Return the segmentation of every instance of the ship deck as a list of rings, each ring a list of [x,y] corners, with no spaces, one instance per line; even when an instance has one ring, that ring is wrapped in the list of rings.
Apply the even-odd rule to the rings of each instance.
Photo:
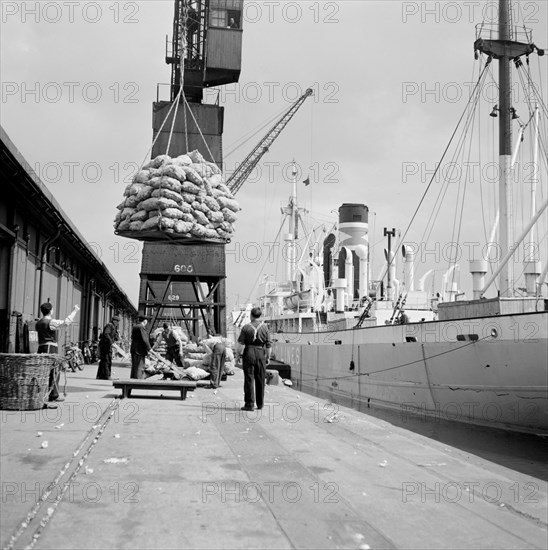
[[[57,410],[28,411],[1,411],[2,548],[70,549],[97,548],[374,548],[545,548],[547,536],[547,511],[546,468],[532,457],[519,467],[499,456],[473,452],[464,444],[436,440],[379,417],[340,407],[285,386],[268,386],[263,411],[241,412],[243,377],[239,370],[216,391],[199,387],[182,402],[177,395],[145,391],[122,401],[110,382],[95,380],[97,365],[88,365],[83,372],[68,374],[67,399]],[[115,364],[114,369],[121,379],[129,378],[129,365]],[[539,448],[547,441],[538,437]]]

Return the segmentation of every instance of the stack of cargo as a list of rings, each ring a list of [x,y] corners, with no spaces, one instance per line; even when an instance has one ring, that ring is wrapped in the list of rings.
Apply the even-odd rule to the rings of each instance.
[[[179,373],[192,380],[199,380],[210,377],[211,351],[201,344],[190,342],[180,326],[171,327],[180,337],[182,346],[181,351],[181,357],[184,369]],[[232,348],[232,341],[223,339],[226,343],[225,358],[225,362],[223,366],[223,373],[232,376],[235,372],[234,354]],[[153,354],[151,358],[146,360],[147,367],[146,371],[149,377],[158,374],[164,374],[170,371],[164,365],[155,360]],[[161,357],[165,356],[166,348],[165,341],[161,338],[162,332],[162,328],[157,328],[152,334],[155,344],[154,349]]]
[[[219,242],[229,242],[234,231],[233,225],[237,218],[236,214],[241,208],[224,181],[221,171],[214,163],[207,162],[197,150],[173,158],[163,155],[156,157],[142,167],[125,190],[123,202],[118,207],[118,211],[114,223],[115,232],[120,235],[145,240],[152,235],[157,237],[167,233],[171,238],[177,237]]]
[[[193,367],[205,369],[208,373],[211,361],[211,353],[208,353],[205,347],[200,344],[188,343],[183,348],[183,362],[185,369]],[[227,345],[225,351],[225,357],[224,372],[227,374],[234,374],[234,355],[232,349],[232,342],[227,339]]]

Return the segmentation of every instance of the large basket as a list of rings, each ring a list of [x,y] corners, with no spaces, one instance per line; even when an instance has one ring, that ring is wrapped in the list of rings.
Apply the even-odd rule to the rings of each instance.
[[[0,354],[0,409],[17,410],[33,410],[42,408],[48,397],[49,391],[49,375],[51,370],[57,367],[61,367],[63,363],[63,358],[56,354]]]

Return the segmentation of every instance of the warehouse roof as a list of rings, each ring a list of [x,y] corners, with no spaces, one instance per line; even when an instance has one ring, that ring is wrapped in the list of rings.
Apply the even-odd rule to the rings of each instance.
[[[40,212],[40,217],[45,218],[55,227],[63,228],[63,236],[84,258],[90,264],[96,269],[94,278],[102,279],[106,286],[114,290],[125,304],[136,313],[136,308],[125,293],[120,287],[108,269],[60,206],[52,194],[32,168],[11,140],[2,126],[0,126],[0,173],[3,173],[5,182],[16,181],[17,185],[13,186],[14,190],[28,202],[30,208],[38,208]]]

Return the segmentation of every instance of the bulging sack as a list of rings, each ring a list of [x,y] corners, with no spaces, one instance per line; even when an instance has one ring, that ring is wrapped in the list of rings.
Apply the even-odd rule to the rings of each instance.
[[[152,197],[140,203],[140,208],[148,211],[153,210],[157,210],[177,207],[177,203],[170,199],[163,197]]]
[[[186,180],[186,174],[184,170],[181,165],[175,164],[166,164],[161,170],[162,175],[170,177],[175,179],[181,182]]]

